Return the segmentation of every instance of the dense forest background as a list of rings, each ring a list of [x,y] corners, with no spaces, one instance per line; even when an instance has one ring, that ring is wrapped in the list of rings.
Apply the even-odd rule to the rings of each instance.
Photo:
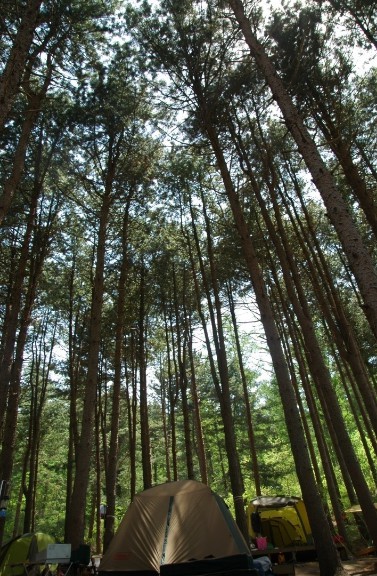
[[[377,411],[376,387],[377,281],[376,271],[377,15],[374,1],[324,0],[275,4],[238,1],[163,0],[159,3],[88,0],[2,1],[0,52],[0,237],[0,439],[0,476],[7,490],[0,519],[0,540],[37,529],[74,544],[86,541],[97,551],[106,546],[135,493],[154,484],[187,477],[203,481],[225,498],[245,533],[244,503],[256,494],[304,495],[314,535],[328,521],[329,531],[339,533],[350,546],[370,543],[377,535],[376,495]],[[363,511],[363,530],[343,511],[359,502]],[[101,504],[108,506],[105,523],[99,512]]]

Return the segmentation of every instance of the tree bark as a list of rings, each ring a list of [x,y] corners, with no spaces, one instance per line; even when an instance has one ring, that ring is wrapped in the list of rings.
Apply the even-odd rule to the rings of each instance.
[[[316,336],[310,312],[295,263],[290,243],[287,239],[275,193],[276,185],[276,177],[273,167],[266,162],[266,184],[270,194],[275,216],[274,223],[272,221],[264,199],[261,194],[246,155],[244,153],[242,159],[247,167],[244,171],[248,174],[253,191],[258,201],[263,218],[279,259],[289,299],[301,328],[307,362],[314,379],[324,411],[328,414],[328,424],[333,430],[336,437],[338,448],[343,455],[343,459],[347,464],[359,500],[369,512],[365,517],[371,534],[377,534],[377,513],[375,513],[372,497],[353,449],[331,381],[329,372],[324,362]]]
[[[331,380],[329,372],[325,364],[315,332],[309,308],[301,285],[289,242],[287,241],[278,207],[274,199],[274,191],[271,186],[270,192],[274,202],[275,216],[279,233],[279,239],[277,239],[272,222],[261,198],[259,198],[260,206],[279,257],[289,298],[301,327],[308,363],[319,393],[320,398],[325,402],[338,440],[338,444],[348,468],[360,503],[362,507],[367,524],[372,538],[377,538],[377,512],[374,507],[373,500],[352,445]],[[284,247],[284,255],[280,246]],[[293,287],[292,278],[295,285]]]
[[[231,177],[214,128],[209,122],[210,114],[200,94],[199,95],[202,121],[213,149],[224,184],[225,189],[233,215],[235,224],[240,237],[242,249],[253,286],[265,333],[268,347],[270,352],[281,398],[297,474],[300,484],[303,498],[307,506],[310,523],[316,543],[321,576],[332,576],[343,571],[339,556],[333,542],[320,496],[313,473],[300,417],[297,406],[295,394],[289,374],[273,312],[249,230],[244,217],[238,196],[234,188]]]
[[[145,345],[146,337],[146,319],[145,296],[145,271],[144,264],[142,261],[140,272],[140,294],[139,311],[138,334],[138,356],[139,378],[140,402],[140,427],[142,454],[143,485],[145,490],[152,486],[152,473],[151,462],[150,439],[147,385],[147,372],[146,349]]]
[[[187,473],[187,479],[195,479],[192,446],[192,439],[188,399],[187,393],[188,389],[187,367],[186,356],[187,336],[185,330],[185,322],[181,320],[181,314],[179,313],[178,298],[177,276],[174,264],[173,265],[172,277],[173,281],[173,296],[175,317],[177,358],[176,377],[179,384],[179,388],[181,392],[181,398],[185,446]]]
[[[22,244],[17,268],[14,275],[9,304],[7,318],[0,369],[0,437],[2,440],[4,428],[4,421],[8,399],[9,383],[11,371],[13,354],[16,344],[18,323],[21,306],[22,293],[22,289],[25,278],[29,255],[30,241],[35,221],[36,208],[41,188],[35,186],[30,206],[28,218],[24,238]],[[0,459],[0,477],[4,479],[4,474]]]
[[[28,329],[32,320],[31,314],[35,301],[38,283],[51,240],[51,231],[53,223],[55,219],[58,204],[51,200],[49,216],[42,229],[36,229],[34,236],[34,244],[31,251],[29,276],[24,305],[20,320],[20,324],[14,356],[9,378],[9,390],[7,407],[2,445],[2,450],[0,456],[0,468],[3,480],[10,482],[12,474],[17,430],[18,412],[21,384],[21,378],[24,352]],[[3,538],[4,523],[0,520],[0,543]]]
[[[200,401],[197,386],[195,371],[193,344],[193,337],[191,323],[191,319],[189,319],[187,311],[185,309],[186,329],[189,334],[188,350],[190,370],[190,375],[191,395],[193,403],[193,411],[194,425],[196,436],[198,457],[201,482],[208,485],[208,477],[207,462],[201,417],[200,410]]]
[[[21,180],[22,175],[24,168],[27,148],[29,141],[30,135],[40,112],[42,102],[45,98],[51,80],[52,70],[52,64],[48,56],[48,71],[42,87],[39,92],[34,93],[30,85],[27,95],[28,103],[25,119],[23,123],[20,137],[16,149],[12,168],[10,176],[5,181],[3,191],[0,197],[0,225],[1,225],[10,208],[12,200]]]
[[[219,402],[224,430],[224,436],[236,521],[246,540],[248,540],[248,533],[246,517],[243,501],[243,495],[244,489],[238,454],[234,425],[229,383],[229,375],[222,319],[222,308],[220,299],[215,257],[213,252],[211,231],[203,191],[201,191],[202,203],[207,241],[207,249],[209,269],[209,280],[207,277],[196,227],[192,204],[190,206],[192,221],[192,225],[202,278],[206,296],[212,331],[212,337],[215,349],[218,373],[215,377],[214,382]],[[210,354],[210,347],[207,340],[207,349]],[[211,292],[215,301],[212,303]]]
[[[319,153],[317,148],[276,71],[275,67],[262,46],[254,35],[249,21],[245,14],[241,0],[228,0],[243,33],[246,42],[259,68],[264,76],[281,111],[288,129],[291,133],[304,160],[311,174],[313,181],[321,195],[327,210],[328,216],[336,231],[358,285],[364,303],[363,310],[373,333],[377,338],[377,276],[375,267],[372,257],[364,245],[360,234],[353,222],[345,202],[335,184],[331,174],[325,165]]]
[[[130,499],[133,500],[136,492],[136,441],[137,419],[137,398],[136,355],[135,336],[132,330],[130,339],[131,343],[130,360],[130,366],[129,370],[126,369],[126,395],[128,422],[128,434],[130,458]]]
[[[349,364],[359,391],[364,403],[365,408],[368,413],[375,434],[377,434],[377,401],[375,392],[370,384],[368,372],[361,355],[360,347],[357,341],[356,336],[345,311],[333,281],[332,275],[317,239],[311,218],[297,189],[298,195],[307,224],[305,229],[296,212],[296,208],[292,202],[292,211],[289,207],[287,198],[281,192],[280,197],[287,210],[290,220],[296,232],[296,236],[303,252],[306,256],[307,268],[310,273],[310,278],[318,301],[324,317],[332,333],[332,339],[336,342],[338,350],[345,362]]]
[[[344,0],[342,0],[341,3],[342,8],[350,14],[355,23],[360,29],[375,49],[377,49],[377,38],[372,31],[368,25],[364,23],[361,16],[357,13],[357,9],[354,8],[351,3]],[[374,5],[367,2],[365,3],[362,2],[358,5],[367,9],[370,5],[371,11],[374,7]],[[329,0],[331,5],[334,7],[336,13],[339,9],[339,4],[333,0]]]
[[[55,342],[55,338],[57,323],[56,318],[51,340],[49,344],[50,350],[46,358],[45,346],[35,349],[33,355],[33,368],[30,375],[30,383],[32,400],[30,413],[29,432],[30,452],[28,478],[25,494],[24,523],[23,533],[33,532],[35,528],[35,501],[38,471],[38,465],[41,430],[42,414],[46,399],[46,395],[52,361],[52,353]],[[44,324],[41,328],[42,334],[37,333],[33,336],[36,343],[41,337],[44,344],[45,344],[47,329],[51,320],[46,318]]]
[[[245,372],[243,364],[242,352],[239,337],[237,321],[235,312],[235,308],[232,289],[229,283],[227,287],[229,305],[230,309],[235,339],[238,360],[240,371],[246,415],[247,427],[250,451],[252,463],[252,471],[254,479],[255,489],[255,495],[261,495],[261,485],[257,453],[255,442],[254,429],[249,394]]]
[[[176,366],[176,356],[174,339],[173,320],[171,309],[169,312],[169,328],[166,324],[166,348],[168,352],[168,387],[169,409],[169,417],[171,433],[170,440],[171,438],[171,446],[172,462],[173,476],[174,482],[178,480],[177,442],[176,416],[179,388],[175,369],[173,374],[172,365]],[[170,346],[170,340],[172,341]]]
[[[78,418],[78,407],[77,403],[79,392],[80,376],[80,372],[82,368],[82,350],[84,341],[83,332],[88,323],[89,310],[85,308],[82,312],[80,308],[75,314],[74,309],[74,283],[76,272],[76,267],[75,263],[76,257],[74,254],[72,266],[69,277],[69,310],[68,363],[69,385],[70,396],[69,403],[69,431],[67,455],[66,503],[66,510],[69,510],[71,501],[74,478],[74,467],[75,457],[79,441]],[[65,541],[67,541],[68,521],[68,516],[66,513],[64,527]],[[76,342],[79,343],[76,349]]]
[[[280,331],[284,336],[286,357],[290,358],[289,366],[296,393],[297,402],[300,407],[300,411],[304,426],[310,454],[317,481],[324,505],[326,515],[329,523],[330,529],[332,529],[332,524],[327,504],[326,491],[328,492],[339,534],[343,537],[345,543],[348,545],[348,537],[343,515],[343,509],[337,481],[332,464],[322,425],[320,419],[309,378],[307,363],[304,357],[303,351],[302,338],[297,334],[298,328],[293,322],[288,310],[285,299],[281,293],[279,293],[279,301],[284,313],[280,321]],[[305,394],[306,403],[309,409],[310,419],[314,432],[326,482],[326,490],[323,485],[321,475],[318,467],[316,455],[311,440],[309,427],[304,425],[306,419],[302,405],[301,395],[296,381],[294,364],[289,353],[289,346],[288,339],[292,344],[296,360],[295,365],[297,365],[303,390]]]
[[[352,158],[351,147],[351,143],[344,141],[339,129],[334,125],[324,102],[325,99],[323,94],[320,95],[314,87],[310,87],[317,110],[314,110],[313,115],[317,123],[326,139],[329,146],[334,153],[341,166],[346,179],[353,191],[376,238],[377,238],[377,209],[373,191],[368,188],[365,181],[361,176],[357,167]]]
[[[124,337],[125,307],[126,285],[128,269],[128,235],[129,211],[131,199],[131,195],[129,194],[126,201],[125,209],[123,218],[122,241],[122,256],[121,267],[118,284],[118,294],[115,336],[114,366],[114,377],[112,398],[111,428],[108,458],[106,464],[106,472],[105,476],[106,484],[106,513],[103,542],[103,551],[105,552],[113,537],[115,526],[116,486],[118,462],[119,438],[120,395],[121,393],[121,378],[123,362],[123,347]]]
[[[104,263],[107,227],[111,202],[111,188],[110,181],[104,193],[100,213],[98,239],[96,258],[95,274],[92,297],[89,331],[89,342],[88,369],[84,395],[84,401],[80,437],[76,452],[75,473],[70,505],[67,511],[66,537],[74,549],[84,542],[86,501],[93,444],[93,431],[97,390],[98,368],[104,283]]]
[[[42,0],[29,0],[25,8],[21,23],[14,40],[10,54],[0,80],[0,133],[2,132],[16,95],[17,95],[24,71],[27,63],[28,55],[33,39],[39,16]]]

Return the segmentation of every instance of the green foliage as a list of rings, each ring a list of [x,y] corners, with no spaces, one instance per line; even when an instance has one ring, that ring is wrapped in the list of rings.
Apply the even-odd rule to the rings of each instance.
[[[194,426],[192,381],[195,376],[210,486],[233,507],[221,409],[205,344],[202,320],[209,326],[205,287],[194,248],[193,222],[197,233],[205,274],[211,270],[203,207],[207,210],[222,308],[234,426],[246,501],[255,495],[244,392],[226,293],[230,283],[235,295],[245,372],[263,494],[300,494],[278,388],[273,376],[256,362],[271,363],[261,333],[252,286],[218,169],[204,132],[200,105],[205,100],[218,133],[254,244],[278,321],[288,323],[288,314],[283,319],[283,304],[287,304],[292,326],[296,326],[279,259],[263,215],[264,206],[277,229],[279,208],[287,241],[293,247],[296,267],[352,442],[368,483],[373,487],[373,477],[359,431],[350,404],[336,361],[336,353],[307,258],[323,258],[331,272],[336,291],[358,342],[366,370],[374,382],[376,363],[375,345],[339,243],[302,162],[272,102],[261,73],[257,71],[221,5],[177,0],[139,7],[78,1],[44,4],[35,47],[39,56],[34,75],[45,74],[45,55],[54,54],[54,82],[34,127],[27,152],[24,175],[0,235],[0,327],[4,347],[10,299],[17,281],[28,212],[34,187],[41,186],[20,295],[23,308],[39,250],[36,242],[49,229],[46,258],[36,286],[24,356],[11,494],[5,536],[11,536],[21,493],[20,517],[15,531],[21,530],[30,462],[26,457],[28,445],[37,348],[48,352],[56,331],[45,400],[41,405],[34,520],[36,528],[63,540],[69,465],[70,403],[77,392],[76,409],[81,416],[90,337],[88,332],[100,208],[110,180],[111,205],[105,254],[101,347],[97,404],[98,424],[91,476],[92,500],[104,500],[115,368],[115,351],[120,275],[123,262],[127,261],[122,352],[116,518],[117,525],[131,501],[131,485],[143,490],[139,395],[141,274],[145,282],[145,328],[151,457],[154,484],[172,478],[175,458],[177,478],[188,477],[178,346],[181,339],[183,370],[188,382],[189,421],[195,478],[200,479],[198,441]],[[336,30],[327,14],[311,3],[276,11],[266,24],[266,45],[343,192],[370,251],[375,252],[375,240],[335,152],[331,135],[342,136],[372,195],[376,188],[376,70],[372,68],[360,75],[342,43],[336,44]],[[25,96],[20,93],[1,139],[0,181],[4,186],[13,163],[25,109]],[[291,331],[284,341],[299,388],[302,374],[310,375],[310,366],[300,365],[295,346],[305,351],[300,337],[294,343]],[[8,31],[14,33],[18,16],[9,5],[3,19]],[[342,500],[348,498],[336,458],[332,458]],[[346,19],[352,13],[342,2],[329,2]],[[87,527],[97,518],[91,502],[87,511]],[[10,36],[3,34],[0,47],[6,58]],[[249,307],[245,331],[240,310]],[[259,9],[252,14],[255,26],[262,21]],[[52,228],[48,228],[50,210],[57,210]],[[193,366],[189,363],[188,348],[192,336]],[[172,452],[174,414],[176,449]],[[373,438],[365,439],[373,455]],[[48,329],[36,336],[45,320]],[[123,244],[124,215],[128,226]],[[22,328],[19,314],[16,337]],[[131,452],[134,438],[136,455]]]

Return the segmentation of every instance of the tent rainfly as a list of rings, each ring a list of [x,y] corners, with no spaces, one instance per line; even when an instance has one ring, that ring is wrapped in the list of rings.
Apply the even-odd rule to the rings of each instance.
[[[106,576],[112,573],[119,576],[119,572],[150,576],[158,574],[165,576],[189,574],[196,574],[213,571],[210,567],[218,562],[222,569],[227,566],[232,570],[237,568],[248,569],[252,563],[249,548],[224,501],[207,486],[191,479],[158,485],[136,495],[103,557],[99,567],[99,573]]]

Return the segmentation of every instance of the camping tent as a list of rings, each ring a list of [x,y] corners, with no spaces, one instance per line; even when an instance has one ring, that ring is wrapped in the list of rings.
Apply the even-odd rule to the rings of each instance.
[[[38,532],[36,533],[27,533],[17,537],[9,541],[0,548],[0,576],[20,576],[25,573],[23,564],[33,561],[37,553],[46,549],[49,544],[55,543],[55,539],[51,536],[43,533]]]
[[[247,508],[247,515],[249,535],[253,540],[258,533],[268,538],[267,541],[277,547],[304,545],[308,545],[313,543],[311,531],[305,505],[302,499],[297,497],[275,496],[273,497],[261,496],[252,500]]]
[[[233,568],[247,569],[251,560],[249,549],[231,514],[222,499],[203,484],[192,480],[186,480],[157,485],[135,496],[105,554],[99,566],[99,573],[115,573],[124,572],[151,575],[162,574],[166,576],[173,574],[197,574],[212,571],[212,567],[220,559],[218,565],[223,569],[227,564]]]

